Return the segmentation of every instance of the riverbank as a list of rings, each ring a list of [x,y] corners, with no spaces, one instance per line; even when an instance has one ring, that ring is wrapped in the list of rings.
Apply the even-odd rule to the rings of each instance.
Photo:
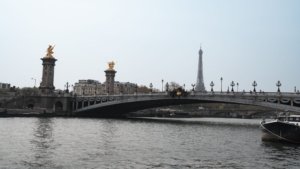
[[[224,118],[239,118],[250,119],[255,118],[253,119],[260,118],[258,119],[265,118],[271,118],[276,117],[276,110],[268,108],[256,106],[246,105],[233,104],[215,103],[204,103],[200,104],[196,104],[182,105],[162,107],[143,110],[137,112],[129,113],[134,117],[191,117],[210,117],[217,118],[215,117]]]
[[[66,117],[68,116],[60,113],[52,112],[47,112],[47,110],[45,109],[12,109],[0,108],[0,117]]]

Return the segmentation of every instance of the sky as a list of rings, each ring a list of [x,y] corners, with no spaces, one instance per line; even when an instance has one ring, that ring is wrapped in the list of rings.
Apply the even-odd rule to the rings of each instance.
[[[80,79],[94,79],[104,83],[107,62],[115,60],[116,81],[135,83],[148,86],[153,83],[154,88],[161,89],[162,79],[166,82],[176,82],[190,89],[192,84],[196,83],[198,64],[198,52],[201,44],[203,52],[203,61],[204,81],[206,89],[210,90],[209,83],[213,81],[215,90],[220,90],[221,86],[220,78],[223,77],[223,90],[227,88],[232,80],[239,83],[239,90],[253,90],[252,83],[255,79],[258,85],[257,90],[273,92],[277,90],[276,83],[279,79],[282,83],[281,90],[287,92],[293,92],[295,87],[300,90],[299,66],[300,60],[300,0],[294,0],[161,0],[25,0],[0,0],[0,82],[20,87],[33,87],[35,78],[38,87],[42,76],[42,62],[40,58],[44,57],[49,44],[55,45],[54,56],[57,60],[55,68],[55,77],[54,84],[57,89],[63,89],[66,83],[74,84]]]

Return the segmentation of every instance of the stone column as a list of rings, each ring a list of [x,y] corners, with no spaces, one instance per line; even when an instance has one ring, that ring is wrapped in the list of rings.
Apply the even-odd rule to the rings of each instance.
[[[114,93],[114,80],[116,72],[117,71],[111,70],[107,70],[105,71],[106,77],[106,83],[105,81],[106,85],[106,90],[109,95],[115,94]]]
[[[106,76],[106,80],[105,84],[106,86],[106,90],[109,95],[113,95],[114,93],[114,85],[115,79],[114,81],[115,75],[117,71],[114,70],[114,67],[115,63],[113,62],[109,62],[108,64],[109,68],[108,69],[104,71]]]
[[[52,56],[53,52],[54,51],[52,51],[54,47],[53,47],[50,45],[49,44],[48,52],[46,56],[40,59],[43,61],[42,66],[43,64],[42,81],[40,84],[39,88],[42,94],[46,95],[51,94],[53,93],[55,88],[54,85],[54,71],[55,63],[57,60]]]

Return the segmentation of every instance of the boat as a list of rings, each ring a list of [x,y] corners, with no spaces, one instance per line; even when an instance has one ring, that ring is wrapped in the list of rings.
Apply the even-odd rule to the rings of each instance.
[[[263,119],[261,122],[261,126],[263,134],[262,135],[262,140],[265,141],[273,141],[286,142],[300,144],[300,115],[289,115],[285,114],[287,115],[279,115],[275,120],[267,121]]]

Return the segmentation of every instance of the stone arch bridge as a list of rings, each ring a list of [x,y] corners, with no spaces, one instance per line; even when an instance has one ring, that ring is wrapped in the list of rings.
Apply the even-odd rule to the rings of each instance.
[[[212,92],[202,93],[192,92],[185,96],[173,96],[173,97],[166,93],[137,94],[129,95],[111,95],[83,97],[73,97],[72,106],[73,112],[72,110],[74,116],[85,116],[108,117],[120,117],[125,115],[130,112],[151,108],[164,106],[184,104],[201,103],[230,103],[239,104],[260,106],[275,109],[281,111],[289,111],[297,113],[300,113],[300,94],[292,93],[243,93],[245,92],[231,93]]]

